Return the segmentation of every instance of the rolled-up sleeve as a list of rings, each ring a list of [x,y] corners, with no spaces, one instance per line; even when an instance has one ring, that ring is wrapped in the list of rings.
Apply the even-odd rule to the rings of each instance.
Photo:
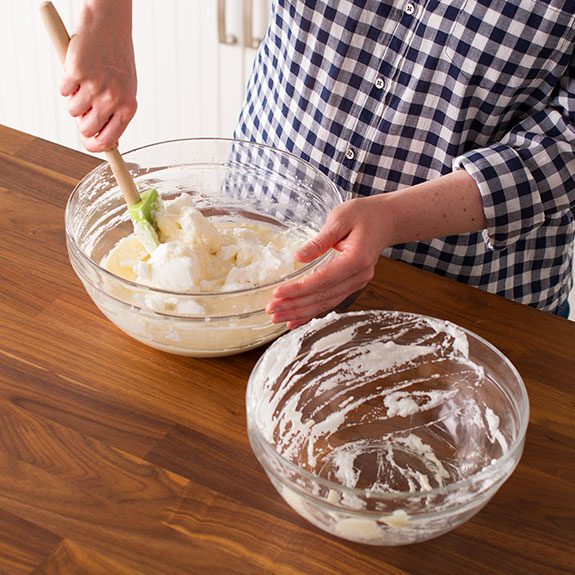
[[[523,238],[544,222],[547,217],[575,208],[575,54],[567,72],[562,78],[556,92],[544,109],[533,111],[531,115],[520,122],[499,141],[489,146],[470,151],[455,158],[453,162],[453,169],[465,169],[476,181],[482,197],[487,226],[482,235],[490,249],[503,249]]]

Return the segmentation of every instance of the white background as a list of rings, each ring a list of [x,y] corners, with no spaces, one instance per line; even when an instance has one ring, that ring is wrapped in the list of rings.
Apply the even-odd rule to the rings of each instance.
[[[226,0],[226,31],[238,39],[233,47],[218,43],[218,0],[133,0],[134,40],[138,73],[138,112],[120,142],[120,150],[124,151],[162,140],[186,137],[231,137],[241,106],[255,51],[243,45],[243,0]],[[0,123],[76,149],[82,149],[74,121],[67,115],[67,103],[57,92],[62,70],[42,25],[38,9],[40,0],[0,0],[0,44],[2,51],[0,85]],[[82,0],[53,0],[70,34],[74,32],[74,24]],[[269,16],[269,0],[252,0],[254,16],[252,23],[253,35],[261,37]]]

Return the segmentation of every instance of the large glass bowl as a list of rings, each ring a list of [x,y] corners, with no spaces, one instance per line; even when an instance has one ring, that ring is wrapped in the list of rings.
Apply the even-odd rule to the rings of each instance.
[[[276,282],[251,289],[215,294],[189,294],[169,292],[125,280],[110,273],[101,266],[101,260],[120,239],[133,231],[123,198],[107,164],[103,164],[88,174],[74,189],[68,202],[65,215],[67,243],[71,263],[90,296],[105,316],[129,335],[152,347],[176,354],[200,357],[229,355],[253,348],[272,340],[286,330],[285,324],[273,324],[264,310],[274,288],[281,283],[298,280],[315,271],[331,257],[329,253]],[[192,195],[197,208],[206,215],[229,215],[270,223],[288,231],[296,243],[319,231],[331,210],[343,201],[340,193],[326,176],[306,162],[290,154],[254,143],[211,139],[190,139],[161,142],[123,154],[140,191],[155,187],[166,200],[184,193]]]
[[[528,398],[522,379],[511,363],[487,341],[453,324],[426,316],[388,311],[368,311],[343,314],[331,313],[283,336],[266,350],[253,370],[247,388],[248,433],[252,448],[277,491],[296,512],[319,528],[351,541],[377,545],[399,545],[431,539],[462,524],[480,510],[512,473],[522,453],[529,414]]]

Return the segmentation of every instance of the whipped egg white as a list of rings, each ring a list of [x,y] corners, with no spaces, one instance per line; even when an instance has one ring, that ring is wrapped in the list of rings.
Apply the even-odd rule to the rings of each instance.
[[[168,291],[194,294],[227,292],[251,288],[271,283],[297,270],[301,265],[294,261],[292,254],[306,238],[273,224],[236,216],[206,216],[194,206],[193,198],[185,193],[173,199],[165,201],[156,216],[160,245],[149,255],[134,233],[120,240],[101,261],[105,269],[125,279]]]

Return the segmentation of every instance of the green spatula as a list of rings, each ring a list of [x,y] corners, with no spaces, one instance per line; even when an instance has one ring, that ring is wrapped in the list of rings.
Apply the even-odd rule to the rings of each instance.
[[[155,226],[155,215],[161,201],[157,190],[151,189],[139,194],[134,181],[124,161],[117,148],[113,148],[105,152],[108,163],[128,206],[128,211],[134,226],[134,230],[147,252],[151,253],[160,244]],[[39,7],[44,24],[62,64],[64,64],[70,38],[65,26],[51,1],[41,2]]]

